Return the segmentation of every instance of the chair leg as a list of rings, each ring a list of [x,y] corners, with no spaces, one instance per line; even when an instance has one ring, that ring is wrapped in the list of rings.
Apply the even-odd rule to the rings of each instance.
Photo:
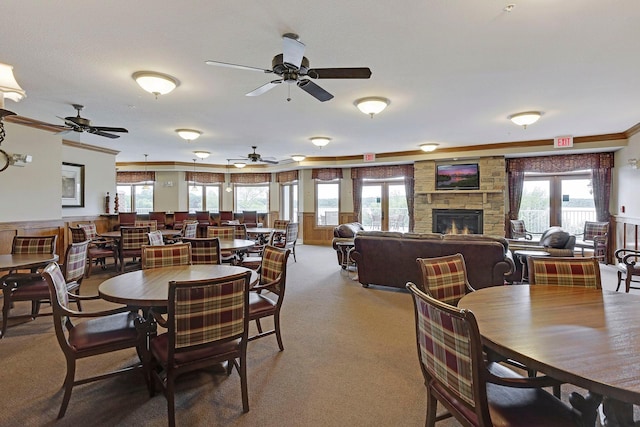
[[[284,349],[281,335],[280,324],[279,312],[277,312],[274,316],[274,327],[277,340],[280,351],[283,351]]]
[[[41,302],[40,300],[32,300],[31,318],[34,319],[38,316],[40,308]]]
[[[67,371],[63,386],[64,390],[64,394],[63,399],[59,413],[57,418],[60,419],[64,417],[67,408],[70,400],[72,390],[74,385],[75,371],[75,360],[67,358]]]
[[[166,381],[166,396],[168,408],[168,419],[170,427],[175,427],[175,398],[174,379],[170,374]]]
[[[435,427],[436,418],[437,404],[437,399],[429,392],[427,392],[427,405],[426,418],[425,427]]]
[[[619,291],[620,286],[621,284],[622,276],[622,272],[618,271],[617,273],[618,281],[617,285],[616,292]]]
[[[3,289],[3,312],[2,329],[0,335],[0,339],[6,335],[6,331],[8,326],[9,312],[11,308],[11,292]]]
[[[88,279],[90,276],[93,264],[93,259],[92,257],[88,257],[88,260],[85,274]]]
[[[240,356],[239,365],[240,363],[239,369],[239,373],[241,381],[241,392],[242,396],[243,412],[245,413],[249,411],[248,392],[247,379],[246,356],[246,344],[245,342],[244,350]]]
[[[262,333],[263,331],[261,326],[260,319],[255,319],[257,328],[259,333]]]
[[[625,280],[626,289],[626,293],[628,293],[630,292],[632,275],[628,272],[627,272]]]

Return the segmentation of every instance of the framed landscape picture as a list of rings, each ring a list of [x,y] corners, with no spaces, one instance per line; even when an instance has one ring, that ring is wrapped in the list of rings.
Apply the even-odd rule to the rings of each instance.
[[[62,207],[84,207],[84,165],[62,162],[62,179],[61,183],[62,187]]]

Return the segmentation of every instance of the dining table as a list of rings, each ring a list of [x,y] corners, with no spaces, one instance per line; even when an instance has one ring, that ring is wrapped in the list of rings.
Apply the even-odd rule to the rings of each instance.
[[[168,239],[180,234],[180,230],[164,229],[159,229],[161,230],[156,230],[161,232],[163,238]],[[119,239],[121,236],[121,234],[119,230],[115,230],[117,231],[110,231],[99,233],[99,236],[107,238],[115,239]]]
[[[58,261],[59,258],[57,254],[2,254],[0,257],[0,271],[6,271],[24,269],[31,269],[44,266],[50,262]]]
[[[570,395],[570,403],[581,412],[585,425],[594,425],[599,415],[603,425],[633,426],[633,404],[640,405],[640,328],[640,295],[621,293],[606,290],[578,287],[535,285],[506,285],[484,288],[467,294],[458,303],[459,308],[470,310],[476,317],[484,346],[499,355],[522,362],[530,369],[534,369],[559,380],[587,390],[585,396],[575,392]]]
[[[277,235],[282,235],[286,234],[286,229],[280,229],[268,227],[247,227],[246,231],[248,236],[254,236],[259,244],[266,244],[268,235],[273,232]]]

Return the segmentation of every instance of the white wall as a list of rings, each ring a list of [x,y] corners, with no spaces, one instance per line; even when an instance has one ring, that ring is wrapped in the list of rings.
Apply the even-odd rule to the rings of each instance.
[[[612,186],[611,209],[611,214],[640,219],[640,200],[636,186],[640,184],[640,133],[637,133],[629,139],[627,147],[620,150],[615,153],[615,166],[613,170]],[[638,160],[638,169],[632,169],[627,160],[634,158]],[[625,206],[625,213],[622,212],[622,206]]]

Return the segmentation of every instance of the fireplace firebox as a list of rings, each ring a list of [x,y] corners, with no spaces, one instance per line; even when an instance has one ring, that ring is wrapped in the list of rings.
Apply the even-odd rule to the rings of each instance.
[[[461,209],[433,209],[432,213],[433,221],[433,232],[444,234],[483,234],[483,210]]]

